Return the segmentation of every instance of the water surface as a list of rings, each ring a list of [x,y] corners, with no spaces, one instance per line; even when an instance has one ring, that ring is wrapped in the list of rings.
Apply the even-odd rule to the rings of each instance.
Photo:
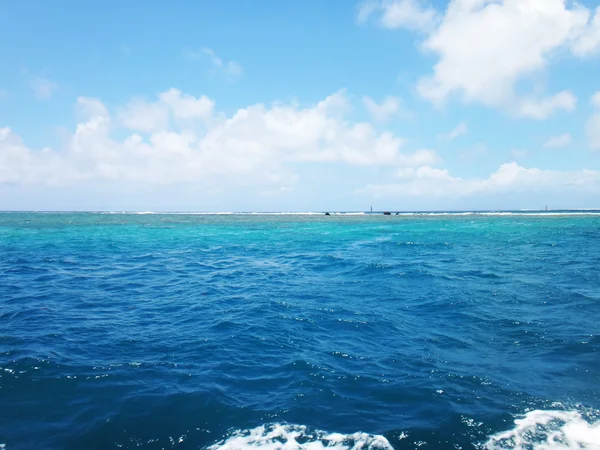
[[[563,448],[600,447],[597,418],[600,402],[600,215],[332,215],[223,215],[52,213],[0,213],[0,441],[7,449],[212,448],[278,448],[285,441],[292,448],[535,448]]]

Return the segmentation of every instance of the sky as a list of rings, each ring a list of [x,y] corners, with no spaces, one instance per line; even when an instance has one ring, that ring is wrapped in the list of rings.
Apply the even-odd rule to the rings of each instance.
[[[464,210],[600,208],[600,3],[589,0],[340,0],[322,1],[236,0],[167,2],[154,0],[86,2],[67,0],[35,3],[5,0],[0,1],[0,210],[209,211],[317,211],[410,210]]]

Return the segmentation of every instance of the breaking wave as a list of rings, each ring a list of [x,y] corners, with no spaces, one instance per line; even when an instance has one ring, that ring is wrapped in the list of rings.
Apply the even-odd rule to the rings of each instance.
[[[554,411],[534,410],[526,414],[522,418],[515,420],[515,428],[492,436],[484,445],[485,450],[583,450],[600,450],[600,421],[593,421],[594,417],[586,418],[576,411]]]
[[[351,434],[329,433],[319,430],[311,430],[305,426],[301,425],[274,424],[270,425],[264,425],[248,430],[238,430],[234,432],[226,439],[211,446],[206,450],[238,450],[259,448],[269,450],[318,450],[323,449],[346,450],[393,450],[393,448],[385,437],[378,435],[371,435],[359,432]]]

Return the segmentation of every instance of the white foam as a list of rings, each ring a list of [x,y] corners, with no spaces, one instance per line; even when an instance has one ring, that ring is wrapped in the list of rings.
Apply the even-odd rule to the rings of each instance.
[[[111,211],[107,212],[100,212],[100,214],[111,214],[134,215],[198,215],[202,216],[221,215],[262,216],[311,216],[316,215],[321,216],[325,214],[325,212],[234,212],[230,211],[214,212],[172,212],[150,211],[134,211],[130,212],[122,211]],[[362,212],[330,212],[330,215],[341,215],[346,216],[365,215],[368,213]]]
[[[317,430],[311,430],[302,425],[275,424],[261,426],[248,430],[238,430],[234,432],[225,440],[211,446],[206,450],[234,450],[255,449],[259,448],[265,450],[319,450],[323,449],[332,450],[394,450],[386,438],[379,435],[371,435],[359,432],[352,434],[329,433]]]
[[[583,211],[549,212],[508,212],[478,211],[473,211],[469,212],[440,212],[418,213],[410,213],[410,214],[426,216],[488,216],[497,217],[506,216],[529,217],[545,217],[568,216],[600,216],[600,211]],[[400,215],[408,215],[408,213],[400,213]]]
[[[595,212],[589,211],[572,211],[568,212],[490,212],[472,213],[473,215],[494,216],[509,216],[532,217],[545,217],[568,216],[599,216],[600,212],[596,211]]]
[[[515,427],[508,431],[494,435],[485,443],[484,448],[488,450],[502,450],[506,449],[519,450],[600,450],[600,421],[592,422],[588,421],[577,411],[536,410],[528,413],[522,418],[515,420]]]

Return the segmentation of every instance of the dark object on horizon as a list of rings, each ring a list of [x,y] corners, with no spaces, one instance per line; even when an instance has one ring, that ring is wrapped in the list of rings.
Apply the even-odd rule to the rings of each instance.
[[[330,213],[328,212],[325,213],[326,216],[330,216]]]
[[[382,214],[387,215],[391,215],[391,213],[389,212],[385,212]]]
[[[395,215],[399,215],[399,212],[396,212]]]

